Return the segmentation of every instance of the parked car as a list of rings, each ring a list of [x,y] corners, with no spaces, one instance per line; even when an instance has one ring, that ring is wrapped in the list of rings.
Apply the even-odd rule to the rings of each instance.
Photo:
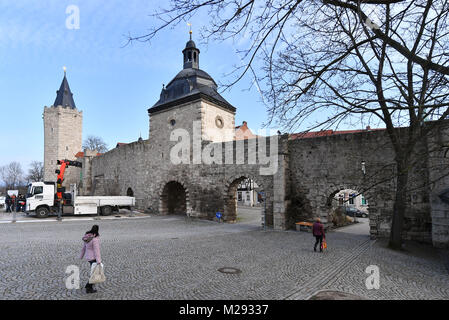
[[[5,197],[3,196],[4,197],[0,197],[0,208],[6,207],[5,206]]]
[[[353,207],[347,207],[345,208],[346,212],[346,215],[352,217],[361,217],[365,218],[368,217],[368,213],[362,211]]]

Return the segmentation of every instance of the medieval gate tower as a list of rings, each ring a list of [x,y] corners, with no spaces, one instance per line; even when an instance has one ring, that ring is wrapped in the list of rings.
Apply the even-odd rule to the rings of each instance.
[[[66,76],[66,72],[64,67],[64,77],[53,105],[49,107],[45,106],[43,114],[44,126],[44,181],[56,181],[57,176],[55,170],[59,167],[56,161],[65,159],[72,160],[76,159],[75,154],[82,150],[82,111],[77,110]],[[70,184],[79,182],[79,170],[74,170],[68,169],[63,185],[68,188]]]

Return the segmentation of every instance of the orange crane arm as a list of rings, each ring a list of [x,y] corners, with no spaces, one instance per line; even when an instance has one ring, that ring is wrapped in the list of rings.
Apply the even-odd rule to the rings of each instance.
[[[66,168],[70,166],[82,167],[82,163],[77,161],[65,160],[57,160],[57,164],[61,165],[60,169],[59,169],[54,172],[58,174],[57,179],[57,199],[59,202],[62,198],[62,194],[64,191],[62,184],[64,180],[64,176]]]

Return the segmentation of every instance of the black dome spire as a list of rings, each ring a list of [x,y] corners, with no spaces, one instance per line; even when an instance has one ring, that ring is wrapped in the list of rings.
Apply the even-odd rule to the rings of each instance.
[[[200,99],[205,99],[229,110],[235,113],[235,108],[226,101],[217,91],[217,84],[209,74],[199,68],[199,56],[200,50],[196,46],[194,42],[191,38],[190,32],[190,39],[187,43],[183,51],[184,67],[168,84],[163,86],[158,102],[147,110],[150,114],[156,112],[162,111],[183,103]]]

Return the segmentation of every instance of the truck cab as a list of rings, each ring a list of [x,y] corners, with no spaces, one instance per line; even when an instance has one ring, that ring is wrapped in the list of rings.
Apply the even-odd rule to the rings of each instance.
[[[50,213],[51,209],[54,205],[55,191],[55,182],[34,182],[28,185],[26,199],[26,211],[30,212],[34,211],[38,217],[46,217]]]

